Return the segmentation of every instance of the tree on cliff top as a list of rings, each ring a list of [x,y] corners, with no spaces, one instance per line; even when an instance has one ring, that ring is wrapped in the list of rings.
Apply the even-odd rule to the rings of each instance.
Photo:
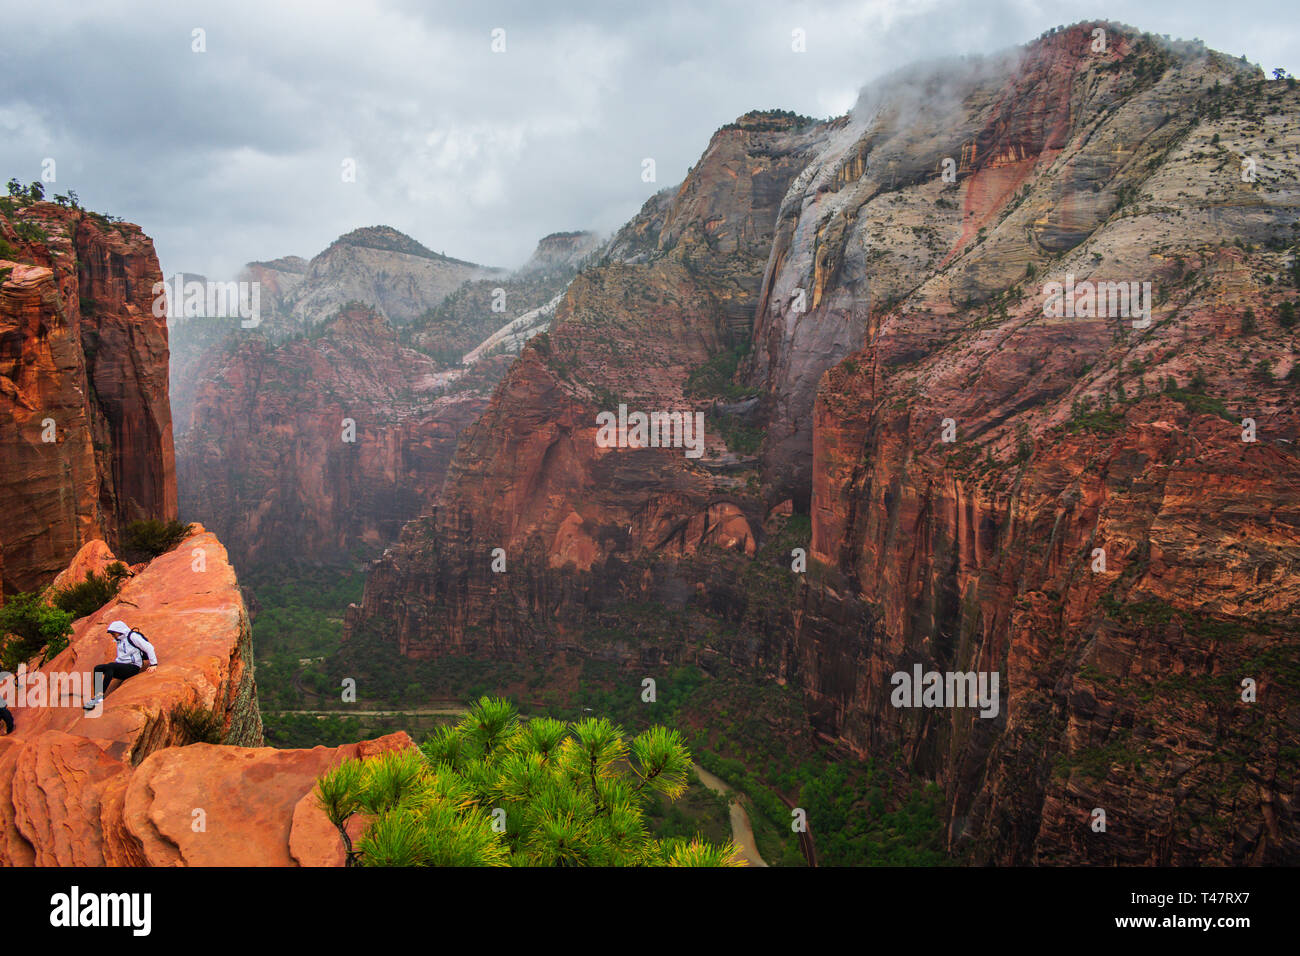
[[[674,800],[685,791],[692,759],[676,732],[655,726],[627,742],[621,729],[604,718],[567,723],[545,717],[523,721],[509,701],[482,698],[455,727],[438,728],[420,748],[344,763],[318,780],[317,802],[341,834],[349,865],[386,866],[737,866],[735,845],[650,839],[643,818],[643,800],[656,793]],[[354,847],[345,827],[357,812],[371,817],[367,828]]]
[[[173,520],[149,519],[131,522],[125,529],[123,545],[127,555],[133,562],[143,560],[148,561],[175,548],[192,530],[192,525]]]

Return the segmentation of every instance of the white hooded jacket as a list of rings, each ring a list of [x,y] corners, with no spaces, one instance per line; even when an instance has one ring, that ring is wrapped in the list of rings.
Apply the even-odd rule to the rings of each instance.
[[[156,666],[157,660],[154,647],[142,634],[127,627],[124,622],[115,621],[107,628],[114,636],[117,648],[116,663],[132,664],[138,667],[142,665],[143,655],[147,655],[151,665]]]

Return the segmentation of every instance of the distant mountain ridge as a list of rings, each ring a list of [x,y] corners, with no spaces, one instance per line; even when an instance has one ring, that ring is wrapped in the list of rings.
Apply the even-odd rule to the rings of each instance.
[[[185,350],[174,364],[176,407],[184,413],[177,449],[181,513],[219,533],[238,567],[274,562],[342,563],[395,541],[402,524],[434,505],[460,434],[486,408],[489,394],[529,335],[550,317],[534,313],[557,299],[598,239],[593,232],[558,233],[540,240],[528,268],[512,273],[467,265],[433,253],[390,227],[368,227],[345,234],[309,264],[294,257],[249,265],[246,274],[263,284],[263,302],[284,303],[271,331],[231,329],[194,356]],[[410,264],[455,268],[475,277],[406,324],[393,320],[365,289],[393,293],[393,269]],[[317,301],[323,311],[344,295],[352,295],[318,322],[285,321],[283,313]],[[505,337],[498,331],[521,316],[534,316],[527,328]],[[355,442],[339,441],[342,420],[355,421]],[[490,344],[468,369],[461,367],[464,354],[486,344]],[[350,282],[330,281],[341,274],[340,262],[357,271]],[[194,339],[205,329],[181,325],[182,337]]]
[[[309,326],[328,318],[349,303],[360,302],[372,307],[396,326],[406,325],[441,302],[464,282],[483,277],[506,274],[505,270],[471,263],[431,251],[416,240],[387,225],[358,228],[340,237],[308,262],[300,280],[284,293],[283,300],[269,318],[272,331]],[[258,279],[260,272],[249,264],[241,278]]]
[[[332,245],[345,245],[406,254],[474,268],[488,268],[475,263],[450,257],[440,253],[435,253],[411,237],[390,226],[381,225],[355,229],[339,237]]]
[[[597,233],[589,231],[554,232],[542,238],[531,256],[516,272],[522,273],[579,267],[584,259],[594,253],[600,245],[600,238]]]

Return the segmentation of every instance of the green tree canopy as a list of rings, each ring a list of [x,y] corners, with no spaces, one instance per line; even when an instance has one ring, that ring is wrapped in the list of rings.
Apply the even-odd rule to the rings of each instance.
[[[0,671],[16,672],[19,665],[27,661],[43,648],[47,649],[43,660],[49,660],[67,646],[68,638],[72,631],[73,616],[70,612],[48,605],[39,592],[17,593],[7,598],[0,612],[0,640],[3,644],[0,654]]]
[[[522,720],[508,701],[483,697],[456,726],[434,730],[420,748],[344,763],[318,780],[317,803],[339,831],[351,866],[741,866],[734,843],[717,846],[697,840],[652,840],[643,821],[643,802],[656,793],[673,801],[685,791],[692,761],[677,732],[655,726],[628,741],[621,728],[602,717],[567,723],[549,718]],[[345,827],[357,812],[369,816],[369,824],[354,848]]]

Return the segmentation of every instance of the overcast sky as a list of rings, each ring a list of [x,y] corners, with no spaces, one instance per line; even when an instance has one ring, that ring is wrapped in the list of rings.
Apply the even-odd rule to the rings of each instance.
[[[651,193],[680,181],[718,127],[753,108],[783,108],[823,118],[848,111],[864,83],[915,60],[1000,50],[1031,40],[1047,28],[1087,19],[1108,19],[1209,45],[1265,67],[1299,68],[1294,0],[1226,6],[1199,0],[876,0],[809,2],[690,0],[529,0],[170,3],[0,0],[7,35],[0,45],[0,178],[38,179],[47,156],[56,160],[57,181],[47,193],[75,189],[85,206],[138,223],[154,238],[165,274],[183,270],[226,278],[247,260],[319,253],[336,236],[362,225],[389,224],[446,254],[492,265],[518,266],[545,233],[582,228],[610,231],[630,217]],[[657,183],[642,182],[642,159],[656,161]],[[792,51],[793,30],[806,34],[806,53]],[[343,182],[343,161],[356,162],[356,182]],[[193,52],[195,28],[203,29],[206,53]],[[491,50],[495,29],[504,30],[504,53]]]

